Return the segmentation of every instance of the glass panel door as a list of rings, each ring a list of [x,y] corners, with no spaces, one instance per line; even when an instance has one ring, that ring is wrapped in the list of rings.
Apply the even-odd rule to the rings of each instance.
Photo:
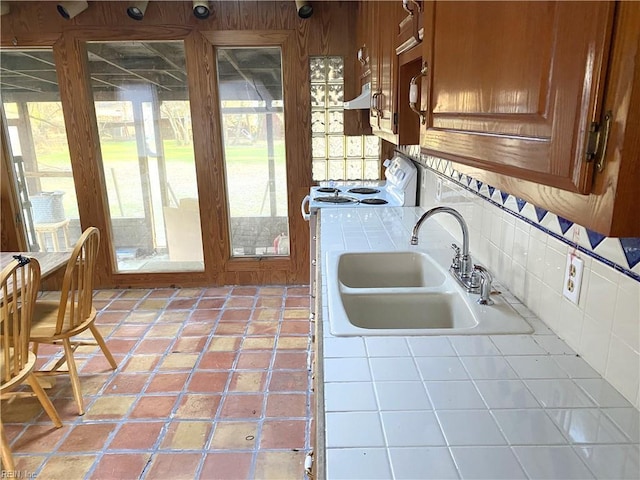
[[[76,194],[71,165],[64,120],[52,49],[11,50],[0,51],[0,63],[3,69],[0,91],[6,136],[10,153],[13,177],[16,184],[29,251],[62,251],[71,249],[81,234]]]
[[[183,43],[179,41],[165,42],[91,42],[87,46],[109,207],[118,272],[204,271],[204,263],[187,81]]]
[[[289,237],[287,195],[281,51],[279,47],[217,48],[218,85],[220,94],[224,145],[224,156],[230,220],[231,251],[233,257],[289,255]]]

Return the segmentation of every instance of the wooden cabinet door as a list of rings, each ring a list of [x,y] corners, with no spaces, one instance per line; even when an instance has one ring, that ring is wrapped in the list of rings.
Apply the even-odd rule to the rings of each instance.
[[[483,169],[580,193],[589,193],[592,181],[593,163],[586,160],[589,128],[600,118],[599,106],[602,93],[612,27],[614,2],[444,2],[425,2],[423,57],[428,63],[429,73],[423,80],[423,108],[428,112],[427,127],[422,129],[420,142],[424,152]]]
[[[366,2],[365,13],[369,27],[367,32],[368,36],[369,58],[369,67],[372,98],[370,112],[370,121],[371,127],[375,130],[379,128],[379,121],[380,113],[378,109],[378,97],[381,93],[379,61],[380,63],[380,47],[381,35],[379,27],[380,2]]]
[[[379,88],[378,104],[380,119],[378,128],[381,132],[393,135],[397,134],[397,97],[398,59],[396,53],[396,44],[399,28],[399,24],[403,16],[402,2],[398,1],[390,2],[379,2],[378,23],[378,33],[380,37],[378,62]]]
[[[373,133],[397,145],[397,138],[394,137],[397,132],[396,124],[397,88],[397,75],[398,65],[395,45],[398,33],[399,23],[402,18],[403,9],[401,1],[382,1],[378,2],[367,2],[369,12],[371,28],[371,50],[370,54],[371,76],[372,107],[370,111],[370,121]]]

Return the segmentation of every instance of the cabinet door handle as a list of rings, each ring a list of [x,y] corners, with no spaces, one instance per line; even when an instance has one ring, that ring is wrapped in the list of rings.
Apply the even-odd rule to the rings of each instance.
[[[420,118],[422,126],[426,124],[426,116],[427,112],[423,110],[418,110],[418,87],[417,80],[421,77],[426,75],[428,71],[428,65],[426,61],[425,61],[419,74],[413,77],[410,82],[409,97],[409,105],[412,111],[414,111]]]
[[[421,12],[421,8],[419,3],[415,0],[403,0],[403,8],[410,16],[414,16],[415,11],[420,12]],[[410,9],[409,7],[409,3],[413,3],[416,7],[415,9]]]

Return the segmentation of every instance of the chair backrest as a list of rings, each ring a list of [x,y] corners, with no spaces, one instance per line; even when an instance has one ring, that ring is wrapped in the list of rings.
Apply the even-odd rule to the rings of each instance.
[[[66,267],[61,290],[60,304],[56,326],[56,334],[75,328],[88,319],[92,312],[92,303],[95,267],[97,260],[100,237],[99,229],[90,226],[83,233],[76,243]]]
[[[0,373],[2,386],[21,373],[29,359],[29,341],[33,311],[40,283],[41,270],[37,259],[26,257],[20,257],[5,267],[0,274]]]

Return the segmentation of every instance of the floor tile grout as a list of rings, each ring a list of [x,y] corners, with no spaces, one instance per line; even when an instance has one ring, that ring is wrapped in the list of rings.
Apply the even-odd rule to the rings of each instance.
[[[142,478],[153,478],[153,472],[163,453],[200,454],[194,473],[199,477],[206,478],[205,466],[211,455],[231,453],[251,454],[248,478],[253,478],[259,468],[260,453],[279,452],[283,454],[298,450],[303,453],[309,446],[310,408],[310,376],[306,361],[299,365],[291,364],[291,368],[275,368],[280,354],[301,353],[307,355],[310,345],[308,335],[298,333],[297,329],[287,330],[294,333],[283,333],[283,324],[290,321],[306,321],[302,318],[288,319],[285,314],[289,310],[308,310],[303,301],[291,301],[288,308],[287,298],[302,298],[307,287],[284,287],[279,294],[262,295],[260,288],[254,289],[254,295],[246,295],[247,290],[238,290],[243,294],[234,296],[234,288],[227,289],[226,295],[205,296],[213,291],[199,289],[188,309],[171,309],[171,302],[188,299],[179,289],[162,298],[153,295],[154,290],[150,290],[135,299],[130,310],[110,309],[127,305],[122,301],[131,301],[131,290],[97,291],[96,302],[100,302],[100,314],[129,312],[117,321],[113,321],[119,315],[104,315],[109,323],[97,321],[97,325],[109,333],[104,336],[108,344],[136,340],[125,353],[114,353],[119,362],[119,368],[114,372],[101,370],[92,360],[101,358],[102,353],[98,350],[77,355],[81,379],[96,376],[103,378],[103,384],[96,390],[92,388],[85,396],[86,416],[64,420],[66,430],[48,452],[14,452],[17,460],[44,457],[33,473],[42,474],[50,462],[68,456],[95,456],[93,463],[85,473],[85,478],[89,478],[99,470],[103,460],[112,455],[149,455],[149,461],[140,473]],[[265,436],[265,422],[298,422],[304,421],[304,441],[294,449],[277,447],[278,443],[261,447]],[[214,448],[213,444],[219,424],[255,424],[255,437],[252,449]],[[110,447],[128,425],[150,425],[165,422],[151,447],[132,449]],[[69,441],[75,442],[74,431],[78,426],[113,425],[100,450],[63,451],[62,447]],[[212,423],[200,448],[172,448],[172,426],[191,423],[195,425],[208,421]],[[223,411],[229,399],[247,397],[261,394],[261,410],[258,417],[224,416]],[[173,404],[168,418],[136,418],[131,416],[146,398],[161,398],[166,396],[173,397]],[[202,418],[202,412],[193,413],[193,418],[181,418],[180,409],[191,396],[214,397],[217,401],[215,413],[210,419]],[[304,415],[268,416],[269,400],[300,397],[304,396]],[[105,397],[112,400],[133,398],[122,417],[116,418],[91,417],[91,412]],[[193,382],[197,372],[204,373],[227,373],[222,392],[201,392]],[[168,374],[187,374],[179,390],[147,392],[154,380]],[[273,373],[304,372],[305,383],[291,388],[281,385],[279,390],[272,390]],[[48,419],[37,413],[35,418],[13,435],[10,441],[14,446],[29,440],[30,429],[37,426],[46,428]],[[239,378],[238,373],[261,373],[258,391],[236,391],[233,382]],[[142,317],[135,318],[132,314],[148,312],[153,310],[138,310],[147,300],[165,300],[164,305],[150,321],[141,322]],[[108,387],[116,387],[117,379],[133,381],[139,374],[148,376],[141,386],[133,384],[132,392],[124,391],[108,391]],[[268,366],[252,368],[251,363],[238,368],[240,360],[250,358],[241,354],[259,355],[263,353],[270,354]],[[173,354],[194,355],[193,368],[176,365],[166,368],[165,361]],[[154,357],[150,371],[126,370],[135,358]],[[207,353],[212,353],[211,359],[233,358],[231,368],[204,368],[220,366],[202,364]],[[149,344],[150,352],[135,353],[147,340],[165,340],[172,338],[162,352],[162,342],[158,342],[160,353]],[[232,338],[233,350],[210,350],[215,339]],[[225,298],[219,309],[199,309],[199,305],[207,298]],[[208,334],[181,335],[189,325],[207,324]],[[59,386],[52,396],[52,400],[60,402],[65,398],[71,401],[68,385]],[[247,310],[249,319],[225,321],[225,312]],[[247,339],[273,339],[270,349],[255,349]],[[274,333],[251,330],[251,325],[257,323],[277,323]],[[244,323],[241,333],[233,333],[232,327],[227,327],[232,334],[217,333],[225,323],[238,323]],[[154,336],[160,332],[153,327],[172,325],[177,329],[172,337]],[[192,338],[196,346],[203,336],[204,340],[198,352],[185,340],[185,352],[175,351],[181,340]],[[204,322],[192,319],[197,311],[212,310],[214,320]],[[281,346],[279,338],[307,338],[304,350],[293,341]],[[278,310],[277,318],[259,319],[257,310]],[[117,332],[124,326],[136,326],[141,333],[138,337],[127,331]],[[268,304],[264,298],[280,298],[280,307],[262,307]],[[57,353],[48,356],[47,365],[61,356]],[[251,306],[242,304],[252,297]],[[288,361],[295,361],[295,357],[289,357]],[[300,466],[300,479],[304,475]],[[13,425],[10,420],[5,424]],[[241,301],[233,302],[238,297]]]

